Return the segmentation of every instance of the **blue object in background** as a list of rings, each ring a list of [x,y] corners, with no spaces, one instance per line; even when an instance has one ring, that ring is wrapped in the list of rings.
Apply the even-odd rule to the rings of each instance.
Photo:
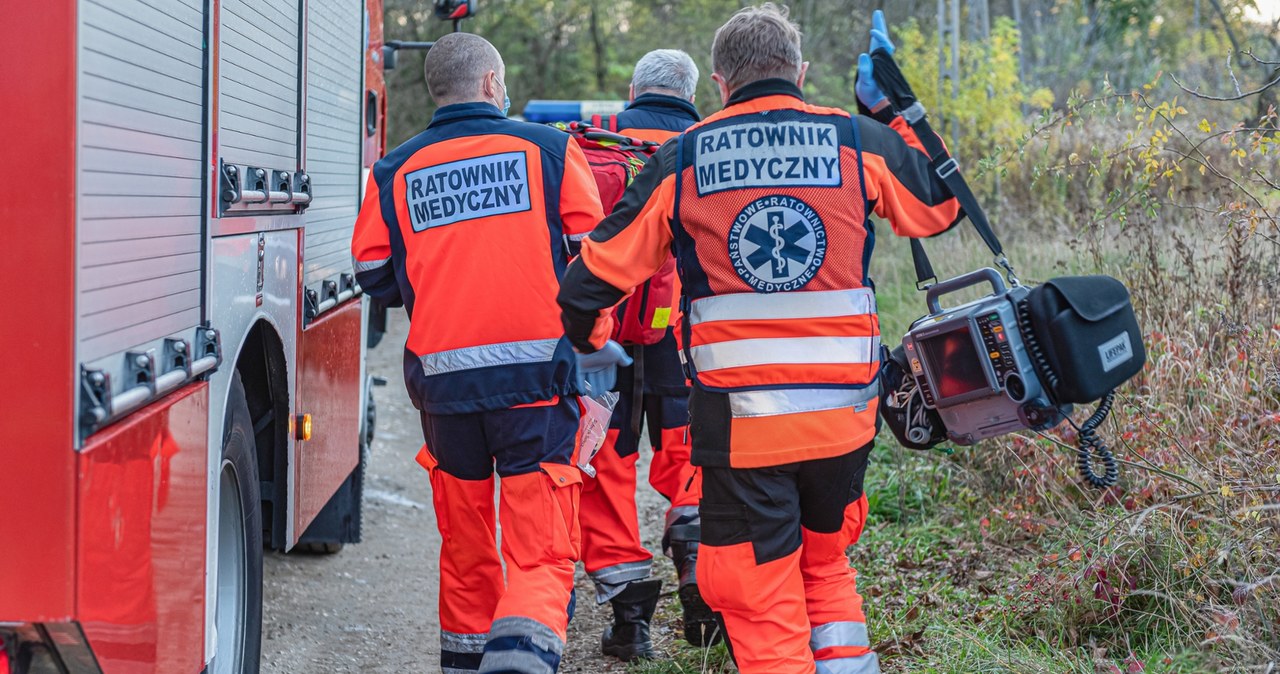
[[[610,115],[618,113],[625,109],[626,101],[620,100],[595,100],[591,101],[569,100],[543,100],[535,99],[528,102],[522,112],[523,119],[528,122],[539,123],[548,123],[590,120],[593,115]]]

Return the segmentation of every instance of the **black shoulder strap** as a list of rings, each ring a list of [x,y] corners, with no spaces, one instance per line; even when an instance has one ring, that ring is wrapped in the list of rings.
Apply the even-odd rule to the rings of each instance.
[[[997,258],[1004,258],[1002,245],[991,227],[983,209],[959,170],[958,162],[948,153],[940,138],[931,128],[923,105],[919,103],[891,55],[883,48],[871,53],[875,81],[885,93],[894,109],[914,131],[929,157],[932,169],[950,190],[986,245]],[[917,239],[912,239],[911,244],[919,284],[923,284],[936,277],[922,245]]]

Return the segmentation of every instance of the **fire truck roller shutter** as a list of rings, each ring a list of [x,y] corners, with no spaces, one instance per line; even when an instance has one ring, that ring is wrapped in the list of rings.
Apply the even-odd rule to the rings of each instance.
[[[346,0],[309,0],[306,13],[307,41],[305,168],[311,180],[313,199],[305,214],[304,287],[316,292],[319,300],[327,299],[325,281],[332,281],[339,292],[350,290],[354,282],[349,246],[359,205],[360,191],[362,138],[361,117],[363,4]]]
[[[221,0],[220,15],[218,145],[219,160],[261,168],[292,171],[298,167],[298,116],[299,0],[278,0],[274,2],[256,2],[249,0]]]
[[[77,164],[76,337],[77,363],[110,377],[115,395],[128,388],[125,352],[165,354],[164,337],[181,339],[194,346],[195,328],[202,321],[203,280],[202,184],[204,57],[204,1],[174,0],[161,6],[134,0],[84,0],[79,5]],[[158,364],[158,375],[174,368],[171,362]]]

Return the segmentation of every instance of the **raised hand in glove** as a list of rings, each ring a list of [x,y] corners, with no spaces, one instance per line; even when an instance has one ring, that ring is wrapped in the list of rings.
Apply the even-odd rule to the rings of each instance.
[[[873,66],[869,53],[865,52],[859,55],[855,91],[858,101],[871,112],[880,112],[888,103],[887,98],[873,78]],[[877,9],[873,14],[870,35],[870,44],[868,52],[874,52],[879,49],[884,49],[891,55],[897,50],[889,37],[883,12]]]
[[[589,354],[577,353],[577,369],[580,388],[592,396],[598,396],[611,390],[617,382],[617,367],[630,365],[633,361],[616,341],[609,340],[601,349]]]

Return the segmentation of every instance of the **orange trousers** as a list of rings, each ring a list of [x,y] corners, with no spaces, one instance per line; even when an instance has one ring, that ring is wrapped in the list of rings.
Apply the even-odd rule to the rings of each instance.
[[[721,615],[740,673],[750,674],[879,674],[878,658],[871,648],[861,600],[845,549],[858,540],[866,520],[867,502],[861,488],[870,445],[845,456],[766,468],[744,469],[704,467],[703,471],[702,536],[697,572],[704,600]]]
[[[595,478],[585,477],[581,500],[582,560],[596,587],[598,601],[603,603],[622,591],[628,583],[651,577],[652,555],[641,542],[636,497],[639,436],[633,430],[634,399],[625,388],[615,409],[605,444],[591,463],[597,472]],[[673,521],[669,514],[696,510],[701,494],[701,483],[695,467],[690,464],[687,397],[644,395],[640,409],[648,423],[649,439],[654,451],[649,474],[649,484],[670,502],[668,523]]]
[[[576,398],[549,405],[461,415],[423,416],[426,443],[417,460],[429,470],[434,508],[441,537],[439,603],[441,638],[441,669],[449,674],[466,672],[539,673],[557,670],[563,649],[572,606],[574,566],[580,555],[581,541],[578,524],[581,472],[573,463],[579,415]],[[498,476],[499,507],[494,509],[495,471]],[[501,549],[496,538],[499,517],[502,525]]]

